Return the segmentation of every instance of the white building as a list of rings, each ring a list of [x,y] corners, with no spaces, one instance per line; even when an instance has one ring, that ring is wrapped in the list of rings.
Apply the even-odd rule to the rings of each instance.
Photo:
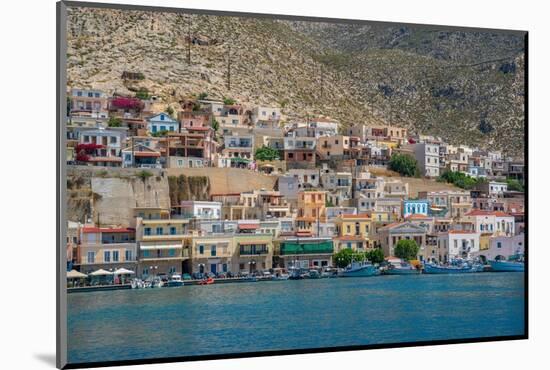
[[[181,213],[184,217],[188,218],[207,219],[220,219],[221,215],[222,202],[200,201],[181,201]]]
[[[509,237],[503,236],[491,237],[489,241],[489,248],[485,250],[481,250],[475,254],[478,256],[483,256],[487,260],[495,260],[497,256],[500,259],[506,259],[511,256],[519,254],[524,254],[525,249],[524,240],[524,234],[521,234]]]
[[[434,258],[440,262],[447,262],[453,259],[460,258],[470,258],[474,256],[474,253],[478,252],[480,248],[480,238],[479,233],[469,231],[455,230],[450,230],[449,232],[438,235],[437,244],[439,252],[439,256],[430,256],[430,258]]]
[[[414,144],[414,151],[415,157],[417,161],[422,174],[427,177],[438,177],[440,173],[439,170],[439,144],[429,142],[420,143]]]

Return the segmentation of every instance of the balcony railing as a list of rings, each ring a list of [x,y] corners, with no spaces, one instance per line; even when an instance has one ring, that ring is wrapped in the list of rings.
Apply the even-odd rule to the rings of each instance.
[[[241,247],[239,251],[240,255],[262,255],[270,253],[267,247],[263,248],[245,248]]]

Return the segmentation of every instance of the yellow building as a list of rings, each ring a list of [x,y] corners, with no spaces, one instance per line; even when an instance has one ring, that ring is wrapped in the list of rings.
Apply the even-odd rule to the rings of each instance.
[[[318,190],[303,190],[298,193],[298,213],[296,219],[297,236],[310,236],[318,234],[317,229],[319,224],[326,221],[326,191]]]
[[[368,214],[360,214],[356,215],[348,214],[343,214],[336,219],[335,223],[338,236],[334,238],[335,250],[337,252],[344,248],[348,248],[359,251],[363,251],[366,249],[370,248],[369,236],[371,231],[371,216]]]
[[[136,209],[138,216],[136,219],[136,239],[138,244],[139,260],[138,276],[145,278],[151,276],[181,274],[184,270],[188,271],[188,267],[184,268],[184,263],[190,258],[188,247],[184,241],[190,237],[188,229],[189,219],[174,219],[166,218],[169,213],[167,210],[150,208],[148,209]]]

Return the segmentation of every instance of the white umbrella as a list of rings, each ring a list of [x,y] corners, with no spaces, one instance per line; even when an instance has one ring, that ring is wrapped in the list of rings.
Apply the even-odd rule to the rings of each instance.
[[[78,271],[74,270],[67,272],[66,276],[68,279],[73,278],[83,278],[87,277],[87,275]]]
[[[113,273],[105,270],[104,269],[100,269],[98,270],[91,273],[90,272],[90,276],[100,276],[113,275]]]
[[[135,272],[124,268],[120,268],[114,271],[114,275],[122,275],[131,274],[135,274]]]

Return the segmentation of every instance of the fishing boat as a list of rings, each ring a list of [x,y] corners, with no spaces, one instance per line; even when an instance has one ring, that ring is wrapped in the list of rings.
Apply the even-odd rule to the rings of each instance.
[[[292,267],[293,268],[289,268],[289,279],[292,280],[298,280],[303,278],[303,273],[301,269],[300,268]]]
[[[150,287],[153,288],[160,288],[164,286],[165,284],[165,282],[159,277],[154,277],[150,282]]]
[[[380,273],[379,269],[369,262],[368,261],[362,262],[358,262],[352,261],[350,265],[345,268],[341,273],[341,277],[366,277],[379,275]]]
[[[424,264],[424,274],[453,274],[470,273],[483,272],[483,266],[478,264],[467,264],[467,263],[456,265],[458,264],[442,265],[430,264]]]
[[[491,266],[491,270],[497,272],[524,272],[524,260],[522,255],[516,255],[512,256],[506,260],[494,260],[488,261],[489,265]]]
[[[321,273],[316,269],[310,269],[308,274],[308,278],[312,279],[316,279],[321,278]]]
[[[402,275],[419,274],[421,273],[421,269],[417,268],[408,262],[402,261],[398,261],[400,262],[392,262],[388,265],[387,269],[384,270],[384,274],[391,275]]]
[[[182,279],[181,275],[177,274],[175,274],[171,276],[171,278],[162,286],[169,287],[179,287],[184,285],[183,279]]]
[[[291,277],[290,276],[284,269],[280,268],[275,268],[274,270],[273,268],[273,273],[271,277],[272,280],[287,280]]]

